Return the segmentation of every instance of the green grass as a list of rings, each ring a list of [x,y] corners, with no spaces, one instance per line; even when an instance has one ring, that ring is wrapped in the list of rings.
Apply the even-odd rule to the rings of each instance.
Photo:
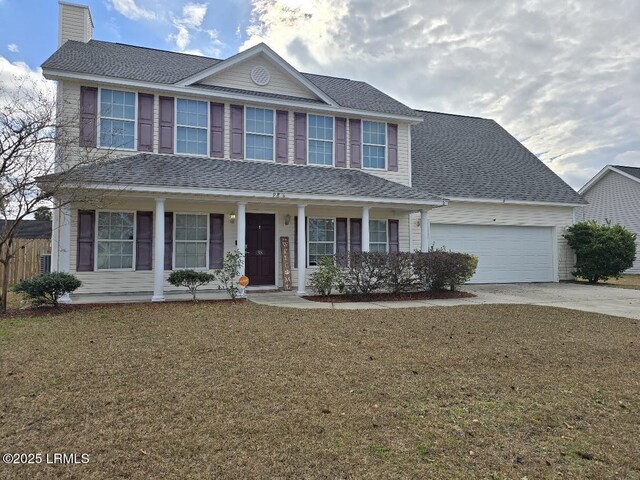
[[[586,479],[640,479],[640,442],[636,442],[640,420],[640,321],[538,306],[496,305],[390,310],[339,311],[279,309],[250,303],[220,304],[202,302],[130,305],[68,309],[55,316],[0,318],[0,451],[5,452],[73,452],[90,454],[89,465],[0,465],[0,478],[273,478]]]

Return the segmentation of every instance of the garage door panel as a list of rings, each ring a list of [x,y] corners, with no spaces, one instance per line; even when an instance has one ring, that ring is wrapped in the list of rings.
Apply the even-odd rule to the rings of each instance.
[[[444,247],[450,250],[475,254],[479,259],[478,270],[469,283],[554,282],[553,253],[553,229],[549,227],[522,227],[431,224],[431,242],[437,247]]]

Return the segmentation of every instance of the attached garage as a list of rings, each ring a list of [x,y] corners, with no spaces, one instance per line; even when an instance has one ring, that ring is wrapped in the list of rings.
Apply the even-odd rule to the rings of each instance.
[[[475,254],[479,259],[478,270],[469,283],[555,282],[554,265],[554,227],[497,226],[487,225],[460,225],[432,223],[430,241],[437,247],[445,247],[450,250]]]

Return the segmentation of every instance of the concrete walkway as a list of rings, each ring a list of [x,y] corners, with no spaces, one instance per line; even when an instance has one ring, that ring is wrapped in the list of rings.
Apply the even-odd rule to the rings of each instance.
[[[551,284],[511,284],[469,285],[462,288],[477,295],[473,298],[442,300],[425,300],[390,302],[325,303],[309,301],[299,297],[293,292],[254,293],[249,295],[249,299],[255,303],[279,307],[329,309],[382,309],[487,304],[526,304],[558,307],[606,314],[631,318],[640,319],[640,290],[636,290],[599,286],[582,285],[570,283]]]

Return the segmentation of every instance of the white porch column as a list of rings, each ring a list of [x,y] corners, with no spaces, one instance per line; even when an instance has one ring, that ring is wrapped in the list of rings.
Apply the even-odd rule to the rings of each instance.
[[[165,198],[156,198],[154,217],[154,260],[153,264],[154,278],[154,293],[151,301],[160,302],[165,300],[164,293],[164,264],[165,232]]]
[[[59,240],[58,265],[59,263],[58,271],[69,273],[70,269],[71,235],[71,210],[68,203],[64,203],[60,208]]]
[[[298,284],[297,295],[306,295],[306,244],[305,211],[306,205],[298,205],[297,227],[298,235],[297,253],[298,263]]]
[[[60,210],[57,206],[57,199],[53,199],[52,218],[52,227],[51,250],[51,271],[58,271],[59,259],[59,250],[60,246],[59,239],[60,215]]]
[[[237,248],[244,256],[246,252],[246,202],[238,202],[237,207],[238,207],[237,218]],[[239,272],[241,276],[245,275],[245,266],[246,258],[243,258],[243,262]]]
[[[58,266],[57,271],[68,273],[70,272],[71,235],[71,209],[67,200],[63,200],[63,203],[60,208],[59,228],[58,239]],[[71,303],[71,299],[68,293],[59,298],[59,303]]]
[[[421,239],[421,252],[427,252],[429,249],[429,245],[430,241],[429,236],[429,225],[428,210],[422,209],[420,212],[420,217]]]
[[[370,207],[364,205],[362,213],[362,252],[370,252],[370,240],[369,217],[369,213]]]

